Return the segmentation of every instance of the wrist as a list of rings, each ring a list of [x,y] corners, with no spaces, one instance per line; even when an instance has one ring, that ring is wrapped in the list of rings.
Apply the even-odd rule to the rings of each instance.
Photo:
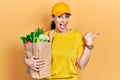
[[[85,44],[85,48],[86,47],[90,50],[92,50],[94,47],[94,45],[92,44],[87,45],[89,44]]]

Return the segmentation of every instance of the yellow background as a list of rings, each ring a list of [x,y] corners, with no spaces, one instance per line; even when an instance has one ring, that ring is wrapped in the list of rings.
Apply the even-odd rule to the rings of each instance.
[[[49,27],[51,22],[50,13],[52,6],[57,2],[62,1],[67,2],[70,6],[73,14],[71,18],[70,25],[70,27],[84,34],[89,31],[93,33],[98,32],[100,32],[100,35],[95,39],[94,43],[95,47],[92,52],[91,57],[87,66],[85,70],[80,70],[79,77],[80,80],[120,80],[120,0],[0,0],[0,80],[38,80],[36,79],[32,79],[26,72],[26,66],[23,61],[23,59],[25,55],[23,46],[22,42],[19,37],[25,35],[34,30],[39,26],[44,28],[44,32],[50,29]]]

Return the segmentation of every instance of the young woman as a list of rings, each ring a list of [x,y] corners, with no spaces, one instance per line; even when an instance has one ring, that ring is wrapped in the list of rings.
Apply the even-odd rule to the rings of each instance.
[[[49,36],[53,36],[51,37],[52,45],[52,57],[51,76],[49,80],[78,80],[77,75],[77,65],[80,69],[84,69],[86,65],[87,64],[90,57],[91,51],[93,48],[93,42],[94,38],[100,33],[93,34],[89,32],[84,35],[84,36],[78,32],[72,29],[70,29],[68,28],[68,24],[70,20],[71,13],[69,7],[66,3],[61,2],[56,4],[55,4],[52,9],[52,20],[51,29],[53,29],[49,32]],[[26,59],[25,57],[25,63],[33,69],[37,71],[38,71],[42,68],[40,67],[44,67],[44,60],[37,60],[33,58],[39,58],[35,56],[34,56],[30,59]]]

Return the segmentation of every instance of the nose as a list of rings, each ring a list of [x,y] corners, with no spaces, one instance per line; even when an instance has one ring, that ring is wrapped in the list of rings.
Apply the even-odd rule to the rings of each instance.
[[[65,23],[66,22],[66,18],[64,17],[62,17],[62,22]]]

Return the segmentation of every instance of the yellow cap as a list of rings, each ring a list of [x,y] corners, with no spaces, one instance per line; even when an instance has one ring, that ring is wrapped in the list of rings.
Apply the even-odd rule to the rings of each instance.
[[[58,16],[65,13],[71,14],[69,6],[65,3],[64,2],[61,2],[57,3],[53,6],[52,10],[52,14],[56,16]]]

